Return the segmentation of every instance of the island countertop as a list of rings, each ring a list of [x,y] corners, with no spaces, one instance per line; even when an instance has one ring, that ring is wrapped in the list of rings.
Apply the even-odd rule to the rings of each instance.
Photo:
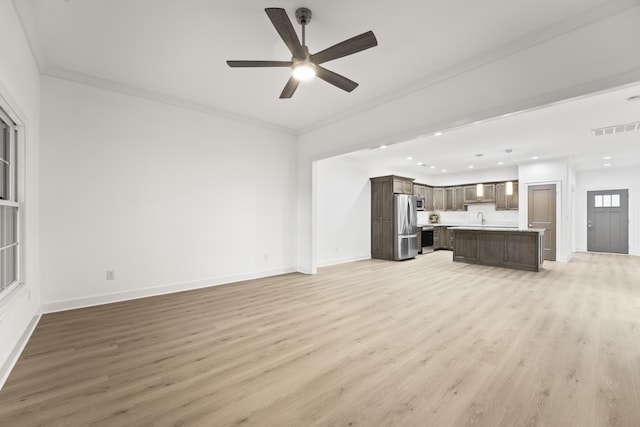
[[[488,231],[496,231],[503,232],[507,231],[512,232],[535,232],[540,234],[544,233],[545,229],[537,228],[523,228],[503,226],[494,226],[486,225],[484,226],[448,226],[452,230],[465,230]]]

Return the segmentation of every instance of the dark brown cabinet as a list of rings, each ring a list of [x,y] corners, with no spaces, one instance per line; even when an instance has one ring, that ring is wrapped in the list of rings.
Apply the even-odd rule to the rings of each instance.
[[[466,263],[488,265],[533,271],[539,271],[543,265],[544,255],[544,233],[537,230],[506,230],[502,231],[475,229],[459,229],[454,230],[455,244],[453,252],[453,260]]]
[[[518,183],[516,180],[513,184],[513,194],[509,196],[506,193],[506,183],[499,183],[495,184],[495,198],[496,210],[519,210],[518,193]]]
[[[413,194],[420,198],[424,198],[425,202],[425,206],[424,211],[434,211],[434,204],[433,187],[421,184],[414,183],[413,190]]]
[[[440,211],[446,210],[445,209],[445,189],[440,187],[436,188],[433,188],[433,210]]]
[[[464,194],[464,187],[448,187],[444,189],[445,197],[445,211],[465,211]]]
[[[464,211],[465,209],[464,196],[464,188],[462,187],[455,187],[454,190],[454,206],[453,206],[455,211]]]
[[[447,250],[453,250],[453,232],[445,226],[434,226],[434,246],[433,244],[434,250],[442,249]]]
[[[474,203],[478,202],[477,193],[477,186],[475,185],[466,185],[468,186],[464,186],[464,202],[467,203]]]
[[[381,177],[379,178],[371,178],[371,256],[375,259],[393,259],[393,208],[394,182],[392,177]]]
[[[464,186],[464,200],[466,204],[475,203],[489,203],[495,201],[495,184],[492,183],[488,184],[484,183],[483,186],[483,193],[482,197],[477,197],[477,185],[470,185]]]
[[[413,195],[413,179],[409,178],[394,176],[390,176],[393,181],[393,193],[398,194],[406,194]]]
[[[373,259],[393,260],[394,244],[394,194],[398,193],[401,194],[413,194],[413,180],[411,179],[391,175],[379,177],[370,178],[371,186],[371,255]]]

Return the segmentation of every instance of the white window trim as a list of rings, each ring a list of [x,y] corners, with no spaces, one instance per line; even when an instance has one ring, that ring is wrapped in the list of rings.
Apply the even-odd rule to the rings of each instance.
[[[0,306],[8,302],[10,296],[25,283],[25,258],[24,254],[25,248],[24,240],[25,232],[25,222],[24,218],[25,212],[24,206],[25,194],[25,157],[26,151],[25,147],[26,139],[24,134],[25,130],[22,121],[0,91],[0,117],[10,128],[10,140],[14,149],[11,152],[10,165],[11,163],[10,175],[17,181],[17,185],[10,185],[10,200],[0,200],[0,205],[5,206],[18,207],[16,231],[17,235],[17,243],[8,246],[18,246],[16,265],[17,271],[17,279],[12,284],[2,291],[0,291]],[[4,88],[0,83],[0,89]]]

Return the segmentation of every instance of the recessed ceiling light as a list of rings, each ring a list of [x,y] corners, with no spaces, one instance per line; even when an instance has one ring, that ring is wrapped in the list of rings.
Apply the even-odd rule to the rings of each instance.
[[[447,169],[443,169],[440,171],[444,172],[447,172]]]
[[[609,160],[613,157],[609,156],[605,156],[604,155],[603,160]]]
[[[429,167],[431,168],[429,169],[434,169],[437,167],[433,165]]]
[[[442,135],[442,132],[439,131],[439,132],[434,133],[434,136],[438,136]]]
[[[378,148],[383,149],[387,148],[386,145],[382,145]]]
[[[475,167],[473,165],[469,165],[468,167],[469,169],[473,169]]]
[[[501,161],[496,164],[500,165],[504,165],[504,162]]]
[[[539,157],[537,156],[533,156],[532,159],[535,160],[539,159]]]
[[[629,101],[640,101],[640,95],[634,95],[636,96],[632,96],[626,99]]]
[[[611,166],[611,163],[604,163],[603,167],[604,166],[607,167]]]
[[[417,165],[419,166],[423,166],[423,163],[422,162],[418,162]]]
[[[414,157],[409,156],[408,158],[407,156],[407,160],[409,160],[409,161],[414,159],[412,158]]]

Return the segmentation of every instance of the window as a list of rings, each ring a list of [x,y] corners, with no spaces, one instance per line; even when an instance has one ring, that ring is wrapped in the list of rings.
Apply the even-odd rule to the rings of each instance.
[[[602,195],[595,195],[594,204],[595,208],[600,208],[604,207],[609,208],[620,208],[620,194],[604,194]]]
[[[0,299],[5,295],[7,290],[19,282],[19,212],[18,187],[18,128],[14,122],[0,104]]]

